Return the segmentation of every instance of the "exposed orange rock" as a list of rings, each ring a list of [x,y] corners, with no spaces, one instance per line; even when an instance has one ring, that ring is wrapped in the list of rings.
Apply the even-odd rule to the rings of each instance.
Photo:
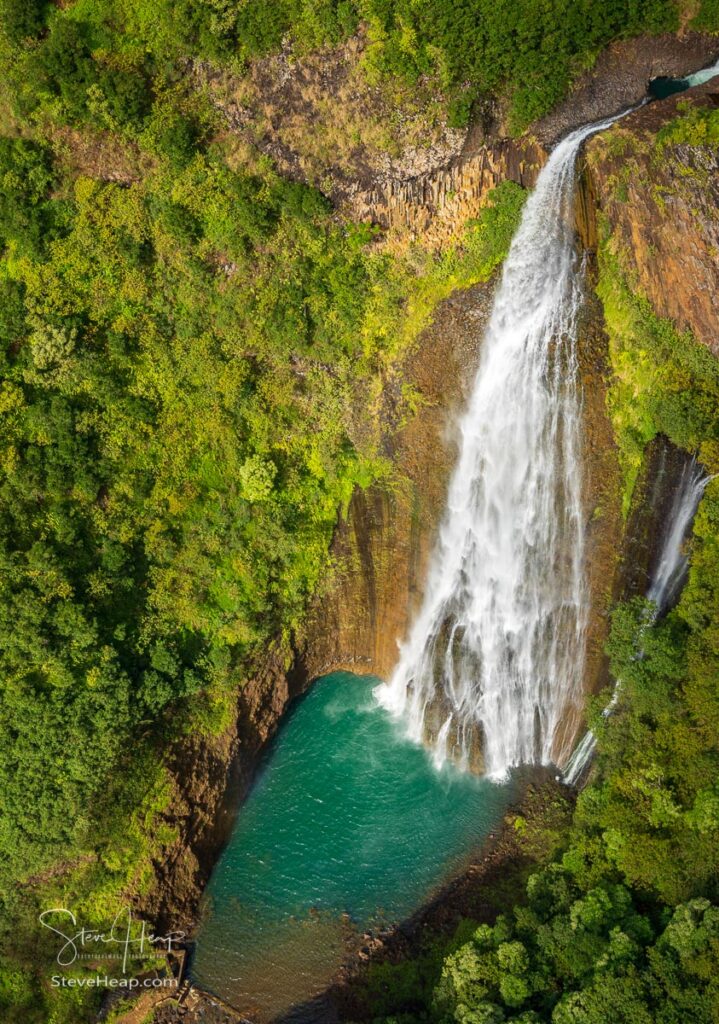
[[[404,378],[412,381],[421,398],[420,410],[397,435],[388,437],[398,477],[397,487],[375,486],[354,495],[346,518],[339,522],[332,550],[337,568],[329,585],[314,603],[300,648],[300,661],[308,679],[340,668],[387,678],[396,662],[400,643],[422,598],[428,560],[445,505],[448,478],[456,458],[455,423],[465,404],[476,369],[484,327],[490,311],[493,281],[454,294],[437,308],[433,324],[423,332],[401,371]]]
[[[648,299],[657,315],[671,319],[680,331],[690,330],[695,338],[719,356],[719,153],[714,146],[671,143],[659,148],[655,144],[657,133],[686,106],[711,107],[719,105],[719,81],[715,79],[697,88],[640,109],[605,134],[592,139],[587,150],[587,164],[598,207],[610,222],[622,267],[635,288]]]

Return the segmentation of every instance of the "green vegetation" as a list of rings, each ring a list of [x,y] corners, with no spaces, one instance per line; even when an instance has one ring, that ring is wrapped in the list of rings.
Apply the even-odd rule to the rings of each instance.
[[[697,146],[716,146],[719,142],[719,111],[712,107],[704,107],[690,104],[685,101],[677,104],[681,114],[660,130],[657,135],[656,146],[660,153],[667,146],[673,144],[683,144]]]
[[[677,446],[699,454],[708,466],[715,462],[712,453],[717,437],[716,417],[719,404],[719,364],[709,350],[697,344],[689,333],[679,334],[670,321],[657,318],[646,299],[632,292],[621,272],[619,258],[607,239],[599,252],[601,274],[598,291],[603,303],[610,339],[610,354],[613,376],[609,399],[609,409],[619,450],[624,479],[623,509],[628,512],[636,480],[647,444],[657,433],[663,433]]]
[[[702,0],[698,11],[695,10],[694,16],[691,21],[691,27],[699,31],[717,32],[719,25],[719,0]]]
[[[592,64],[600,50],[615,38],[677,30],[679,23],[678,5],[668,0],[612,0],[601,5],[562,0],[539,4],[532,0],[499,4],[486,0],[432,0],[420,5],[412,0],[357,0],[322,5],[319,13],[315,4],[285,3],[274,7],[271,18],[257,4],[247,4],[236,26],[237,39],[242,55],[250,57],[278,46],[283,36],[292,34],[301,48],[337,40],[360,21],[368,26],[370,45],[366,60],[366,71],[375,81],[393,77],[418,81],[426,76],[439,82],[449,97],[451,118],[456,125],[465,124],[472,104],[481,97],[494,96],[508,100],[510,129],[519,133],[563,98],[575,77]],[[713,31],[719,30],[719,17],[714,0],[703,0],[696,24]]]
[[[659,918],[655,924],[635,906],[627,887],[607,884],[585,891],[559,865],[531,877],[527,905],[516,910],[513,919],[502,918],[492,927],[481,925],[459,950],[447,958],[433,996],[430,1018],[438,1022],[538,1024],[548,1019],[558,1024],[606,1024],[608,1020],[630,1024],[664,1024],[685,1019],[709,1024],[714,1018],[719,992],[711,967],[719,940],[719,910],[700,898],[678,907],[668,921]]]
[[[637,4],[618,0],[600,5],[562,0],[540,4],[530,0],[500,4],[485,0],[450,3],[432,0],[420,7],[411,0],[359,0],[359,13],[369,23],[372,43],[368,64],[381,75],[436,76],[451,96],[455,123],[463,123],[475,98],[488,95],[508,97],[510,129],[519,133],[563,98],[576,75],[592,64],[598,52],[615,37],[674,30],[678,25],[676,5],[662,0],[643,0]]]
[[[11,76],[28,115],[49,107],[70,121],[111,120],[121,129],[135,129],[160,115],[168,89],[171,93],[178,79],[178,62],[187,55],[240,69],[258,57],[277,50],[289,39],[299,53],[340,42],[364,24],[370,41],[363,64],[369,80],[435,81],[448,98],[450,117],[455,124],[465,124],[475,100],[494,96],[508,101],[511,129],[519,133],[563,98],[575,77],[592,64],[599,51],[615,38],[677,30],[680,6],[672,0],[615,0],[602,4],[557,0],[539,4],[534,0],[500,4],[485,0],[430,0],[420,6],[412,0],[286,0],[271,4],[254,0],[238,5],[219,0],[203,3],[182,0],[130,3],[125,0],[78,0],[66,14],[39,0],[1,0],[6,39],[13,45],[28,41],[32,44],[11,57]],[[705,30],[719,31],[715,0],[703,0],[692,23]],[[165,126],[180,138],[194,129],[186,123]]]
[[[175,838],[163,815],[173,795],[165,755],[183,734],[219,732],[230,719],[238,687],[269,649],[286,658],[308,603],[331,570],[328,548],[335,522],[355,489],[388,476],[379,413],[383,386],[440,300],[454,289],[487,278],[502,260],[518,220],[524,192],[507,182],[458,244],[438,256],[416,247],[400,260],[377,251],[369,226],[341,224],[319,192],[281,178],[257,151],[240,158],[206,92],[192,85],[191,60],[229,68],[236,74],[290,37],[296,52],[339,42],[364,22],[369,37],[363,70],[369,81],[436,82],[450,101],[454,123],[464,123],[475,100],[503,100],[515,132],[548,111],[611,38],[677,27],[673,0],[616,0],[602,5],[556,0],[510,4],[397,0],[249,1],[0,0],[0,643],[2,714],[0,722],[0,942],[0,1016],[5,1022],[76,1024],[95,1006],[97,992],[48,989],[36,910],[53,902],[71,904],[88,925],[105,925],[115,908],[148,888],[153,861]],[[490,1021],[569,1012],[562,988],[588,1002],[585,1019],[615,990],[651,1009],[670,986],[678,1017],[685,988],[703,1008],[716,998],[707,973],[716,940],[713,882],[718,798],[706,781],[716,776],[717,495],[712,484],[699,515],[691,582],[677,612],[646,638],[646,659],[628,664],[633,609],[618,612],[612,649],[627,695],[602,737],[601,783],[584,793],[564,861],[529,883],[528,905],[471,938],[468,930],[419,1012],[439,1020]],[[608,246],[603,252],[601,289],[613,338],[613,412],[629,494],[645,443],[660,430],[717,469],[717,372],[708,354],[655,318],[627,286]],[[678,123],[669,141],[715,140],[714,115],[701,113]],[[714,0],[698,11],[696,25],[719,29]]]
[[[88,925],[107,925],[118,906],[147,888],[155,858],[175,835],[162,819],[172,794],[163,755],[184,732],[215,732],[229,722],[238,687],[270,647],[286,657],[308,602],[331,568],[328,551],[333,529],[353,490],[386,476],[378,411],[383,382],[446,293],[489,276],[504,256],[520,214],[524,190],[506,183],[457,245],[437,257],[417,249],[400,261],[376,251],[367,225],[339,225],[321,194],[281,178],[255,153],[250,167],[238,166],[203,97],[177,83],[175,57],[159,47],[151,58],[130,33],[118,44],[95,4],[75,4],[65,13],[39,10],[36,21],[10,20],[9,39],[33,33],[47,14],[50,30],[33,44],[5,48],[5,129],[0,138],[0,289],[2,293],[0,516],[2,699],[0,772],[3,812],[0,828],[0,939],[6,939],[0,982],[2,1020],[77,1022],[96,994],[47,990],[43,937],[38,935],[37,910],[48,905],[71,905]],[[121,181],[104,180],[69,155],[65,126],[73,125],[100,150],[112,139],[133,170]]]

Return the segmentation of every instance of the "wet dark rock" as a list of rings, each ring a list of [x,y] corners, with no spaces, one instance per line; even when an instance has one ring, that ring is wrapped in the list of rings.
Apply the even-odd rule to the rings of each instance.
[[[550,148],[566,134],[581,125],[613,115],[638,103],[647,96],[650,80],[662,76],[673,78],[685,76],[711,64],[719,55],[719,37],[693,32],[682,35],[643,36],[613,44],[598,57],[594,66],[580,78],[569,96],[550,113],[532,126],[531,132],[543,146]]]

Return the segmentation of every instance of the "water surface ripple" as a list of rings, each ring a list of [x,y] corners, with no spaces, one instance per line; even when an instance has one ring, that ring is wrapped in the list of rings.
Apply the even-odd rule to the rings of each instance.
[[[461,772],[449,765],[438,771],[425,750],[410,741],[389,714],[375,703],[371,692],[378,680],[339,673],[321,679],[291,710],[262,765],[255,784],[238,817],[234,832],[207,888],[205,920],[199,934],[192,972],[196,981],[257,1020],[268,1020],[325,989],[359,932],[406,919],[454,871],[500,819],[510,797],[510,790]]]

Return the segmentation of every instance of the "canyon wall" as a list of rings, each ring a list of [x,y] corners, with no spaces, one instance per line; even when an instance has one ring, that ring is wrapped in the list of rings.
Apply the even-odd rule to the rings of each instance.
[[[140,914],[157,925],[159,933],[180,929],[190,934],[195,927],[200,899],[219,852],[228,840],[238,808],[253,778],[260,752],[273,733],[289,702],[301,690],[301,680],[291,671],[287,653],[279,649],[268,653],[264,662],[239,690],[236,715],[221,734],[189,735],[174,751],[167,766],[172,795],[165,820],[175,831],[176,837],[156,863],[151,887],[135,902]]]
[[[356,492],[337,527],[332,549],[334,568],[296,640],[293,667],[288,651],[274,652],[239,692],[237,718],[220,737],[189,737],[170,765],[175,797],[171,821],[178,838],[157,870],[156,885],[142,902],[149,918],[175,926],[191,923],[215,857],[229,833],[235,811],[255,767],[260,749],[275,729],[290,700],[318,676],[341,669],[387,677],[395,664],[399,644],[420,602],[429,557],[445,503],[447,482],[456,458],[456,422],[468,396],[491,303],[494,281],[453,294],[437,307],[432,324],[423,332],[399,371],[420,395],[419,410],[399,432],[388,429],[385,444],[396,471],[394,481]],[[660,494],[651,490],[651,465],[664,456],[655,444],[636,494],[645,496],[643,517],[633,513],[627,526],[621,515],[621,479],[612,430],[606,410],[608,359],[601,307],[593,292],[597,240],[605,218],[620,239],[624,268],[657,311],[716,351],[719,304],[717,211],[719,204],[716,148],[686,145],[659,152],[656,135],[683,103],[708,106],[717,104],[715,82],[640,110],[607,135],[594,137],[587,148],[577,198],[577,221],[587,257],[588,298],[580,327],[580,372],[584,396],[584,450],[588,548],[587,569],[592,601],[584,693],[596,692],[608,680],[604,649],[610,605],[622,594],[643,591],[652,539],[673,480],[671,471]],[[353,194],[355,213],[385,227],[387,244],[403,245],[417,237],[437,247],[457,237],[464,221],[480,210],[490,189],[508,178],[531,186],[545,158],[540,143],[482,140],[443,169],[405,181],[385,181]],[[568,712],[562,743],[582,728],[583,707]],[[668,465],[680,464],[670,452]]]
[[[374,486],[354,494],[346,517],[339,522],[333,545],[334,573],[329,586],[313,604],[299,648],[299,661],[308,679],[339,669],[370,673],[386,678],[397,660],[398,646],[421,599],[427,563],[445,504],[448,479],[456,458],[456,421],[467,399],[478,362],[480,343],[491,306],[494,280],[455,293],[437,307],[432,324],[422,334],[402,367],[402,378],[411,381],[419,396],[419,410],[398,433],[386,439],[396,472],[395,484]]]
[[[633,288],[646,297],[657,315],[670,319],[680,331],[690,330],[696,338],[719,356],[719,151],[698,133],[694,141],[689,130],[686,141],[662,141],[662,129],[683,110],[719,107],[719,77],[703,85],[638,110],[605,134],[593,138],[587,148],[587,167],[597,207],[608,222],[621,266]]]

